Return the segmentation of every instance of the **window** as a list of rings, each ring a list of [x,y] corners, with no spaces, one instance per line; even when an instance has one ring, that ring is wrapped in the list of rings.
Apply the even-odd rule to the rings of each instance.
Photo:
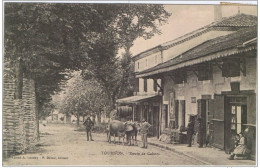
[[[147,79],[144,79],[144,92],[147,92]]]
[[[247,116],[246,109],[246,105],[232,105],[231,108],[231,130],[233,134],[238,134],[244,130],[246,128],[243,128],[243,124],[246,124],[247,122]]]
[[[238,58],[230,58],[225,60],[224,60],[222,68],[222,76],[225,77],[233,77],[240,76],[240,59]]]
[[[136,64],[138,64],[137,67],[137,69],[141,68],[139,66],[139,62]]]
[[[198,80],[201,81],[208,80],[212,80],[213,78],[213,73],[212,66],[208,65],[204,66],[200,66],[199,70],[198,71]]]

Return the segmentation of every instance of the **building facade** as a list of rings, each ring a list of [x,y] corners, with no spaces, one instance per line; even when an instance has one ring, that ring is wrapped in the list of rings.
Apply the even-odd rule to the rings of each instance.
[[[252,156],[255,156],[256,107],[256,92],[257,32],[257,17],[243,14],[238,14],[231,17],[222,19],[185,35],[167,43],[155,47],[139,54],[134,57],[136,77],[139,79],[139,91],[135,96],[118,100],[118,103],[128,103],[132,107],[133,119],[138,121],[147,115],[147,121],[153,124],[155,134],[151,134],[159,136],[162,131],[168,129],[181,130],[181,135],[186,133],[181,129],[187,126],[189,119],[193,116],[202,120],[203,143],[211,145],[229,152],[232,145],[233,137],[240,132],[244,132],[248,135],[248,140],[247,144],[251,151]],[[139,97],[141,100],[133,101]]]

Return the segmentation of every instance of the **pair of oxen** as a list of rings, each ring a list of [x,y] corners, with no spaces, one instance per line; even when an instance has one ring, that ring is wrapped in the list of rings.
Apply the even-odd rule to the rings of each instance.
[[[113,120],[109,122],[107,126],[107,139],[110,144],[111,142],[111,136],[115,137],[114,138],[114,143],[116,143],[115,138],[116,137],[118,137],[119,141],[119,143],[121,142],[120,140],[122,137],[122,142],[124,146],[125,144],[125,136],[128,144],[129,145],[137,145],[137,136],[138,132],[140,129],[140,124],[136,122],[122,122],[117,120]]]

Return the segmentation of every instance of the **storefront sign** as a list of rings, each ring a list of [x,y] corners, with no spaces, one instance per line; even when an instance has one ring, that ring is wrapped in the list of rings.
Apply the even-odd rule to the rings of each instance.
[[[191,97],[191,103],[196,103],[196,97]]]

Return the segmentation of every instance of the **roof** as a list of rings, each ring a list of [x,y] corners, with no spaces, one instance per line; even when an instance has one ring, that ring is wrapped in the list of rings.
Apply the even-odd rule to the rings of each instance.
[[[140,102],[140,101],[155,97],[159,96],[157,95],[145,95],[143,96],[133,96],[120,99],[116,100],[117,103],[133,103]]]
[[[251,15],[242,14],[238,14],[227,18],[222,19],[220,22],[217,22],[211,26],[220,27],[224,27],[228,26],[237,27],[241,27],[256,26],[257,24],[257,16]]]
[[[186,34],[173,40],[167,42],[144,51],[132,57],[133,58],[135,58],[152,50],[158,49],[162,49],[163,47],[168,48],[166,47],[171,47],[180,42],[181,41],[188,40],[192,37],[194,36],[195,37],[211,29],[211,28],[222,27],[247,27],[256,26],[257,24],[257,16],[251,15],[242,14],[238,14],[227,18],[222,18],[220,21],[211,23],[212,24],[207,25],[196,30]]]
[[[257,37],[257,28],[258,27],[254,26],[249,28],[244,28],[234,33],[224,36],[219,37],[211,40],[206,41],[203,43],[193,48],[166,62],[159,64],[156,66],[138,73],[136,73],[137,75],[155,71],[164,68],[180,64],[180,63],[187,62],[194,59],[206,56],[210,54],[222,51],[224,51],[231,48],[235,48],[241,46],[242,46],[249,41],[251,42],[252,40],[255,41],[254,39]]]

